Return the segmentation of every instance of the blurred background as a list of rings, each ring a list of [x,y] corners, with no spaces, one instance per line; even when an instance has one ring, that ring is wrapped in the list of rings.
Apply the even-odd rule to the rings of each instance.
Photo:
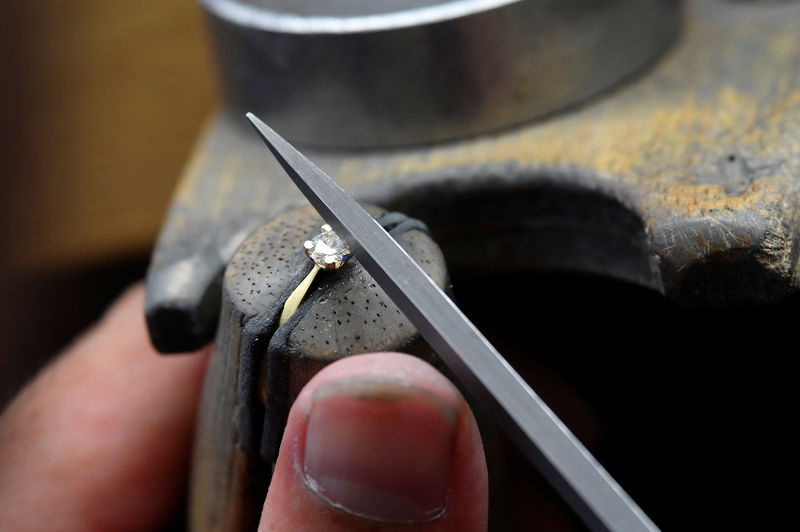
[[[200,9],[193,0],[122,2],[102,0],[31,0],[4,3],[0,20],[1,95],[2,121],[0,151],[4,171],[0,188],[0,328],[4,339],[0,351],[0,408],[28,376],[103,312],[104,307],[126,286],[144,276],[150,252],[184,162],[218,100],[216,80]]]

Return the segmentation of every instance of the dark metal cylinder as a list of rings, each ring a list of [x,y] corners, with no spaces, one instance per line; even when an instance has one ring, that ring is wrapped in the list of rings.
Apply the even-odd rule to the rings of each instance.
[[[292,141],[308,145],[340,147],[368,147],[419,144],[475,135],[519,124],[587,99],[639,70],[665,48],[678,27],[680,4],[675,0],[425,0],[373,2],[368,0],[199,0],[208,13],[228,103],[243,113],[251,110]]]

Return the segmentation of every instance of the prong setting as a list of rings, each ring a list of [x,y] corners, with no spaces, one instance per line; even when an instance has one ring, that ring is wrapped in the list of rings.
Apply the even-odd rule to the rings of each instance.
[[[329,270],[338,269],[344,265],[351,255],[349,250],[333,230],[330,225],[326,224],[321,227],[322,232],[310,240],[304,241],[304,246],[306,254],[318,267]]]

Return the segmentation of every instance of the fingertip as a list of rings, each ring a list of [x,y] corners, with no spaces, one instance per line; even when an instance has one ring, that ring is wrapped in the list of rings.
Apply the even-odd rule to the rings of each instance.
[[[262,530],[293,529],[359,530],[374,529],[375,523],[401,527],[405,530],[485,530],[488,491],[485,459],[476,423],[464,399],[453,385],[429,364],[417,358],[397,353],[379,353],[349,357],[327,367],[308,383],[291,409],[278,460],[262,518]]]

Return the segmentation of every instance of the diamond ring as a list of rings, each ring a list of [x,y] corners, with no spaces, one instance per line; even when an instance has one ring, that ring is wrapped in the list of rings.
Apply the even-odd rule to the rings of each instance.
[[[351,252],[327,223],[321,226],[322,232],[311,239],[304,242],[305,253],[314,263],[314,267],[286,300],[279,321],[279,325],[285,323],[296,310],[312,283],[318,272],[323,269],[332,270],[341,268],[351,256]]]
[[[322,233],[316,236],[312,239],[304,242],[304,247],[306,251],[306,255],[320,268],[325,269],[337,269],[344,265],[350,256],[350,252],[338,236],[332,229],[330,225],[326,224],[321,226]]]

